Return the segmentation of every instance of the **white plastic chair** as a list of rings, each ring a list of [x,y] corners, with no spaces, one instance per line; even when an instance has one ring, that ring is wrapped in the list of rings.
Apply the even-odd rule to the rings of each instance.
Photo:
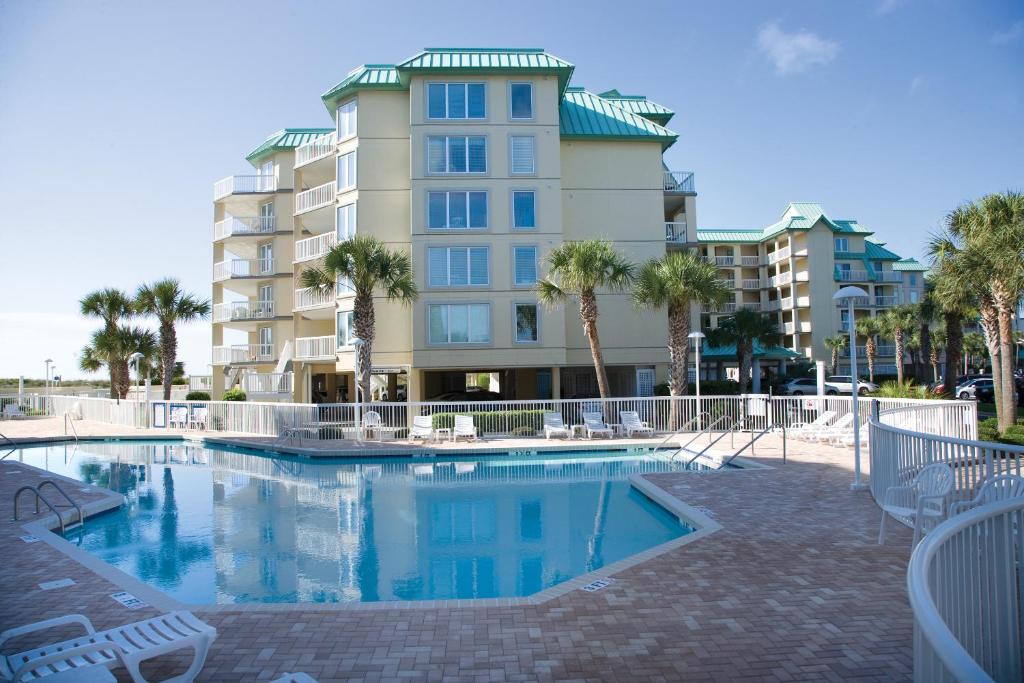
[[[798,422],[791,425],[786,429],[787,436],[792,436],[796,438],[801,438],[808,432],[826,428],[831,421],[836,417],[837,413],[835,410],[826,410],[821,413],[811,422]]]
[[[458,438],[462,437],[474,440],[478,439],[477,431],[472,417],[468,415],[454,415],[454,421],[453,440],[457,440]]]
[[[613,438],[613,430],[604,422],[603,415],[599,412],[588,412],[582,413],[586,438],[591,439],[596,435],[600,435],[609,438]]]
[[[631,438],[636,434],[654,436],[654,429],[649,426],[648,423],[641,421],[636,411],[620,411],[620,421],[627,437]]]
[[[385,434],[389,434],[393,439],[398,428],[388,426],[384,424],[380,414],[375,411],[368,411],[363,414],[362,421],[362,428],[364,432],[368,433],[373,431],[377,432],[378,440],[383,440]]]
[[[887,515],[914,519],[914,534],[911,548],[915,547],[922,534],[924,519],[930,519],[937,523],[946,518],[946,505],[954,484],[954,472],[947,464],[935,463],[926,466],[917,473],[909,486],[893,486],[888,488],[883,499],[882,513],[878,543],[884,545],[885,524]]]
[[[192,409],[189,427],[195,429],[206,429],[208,421],[208,408],[204,407],[197,407]]]
[[[184,429],[188,427],[189,421],[187,407],[182,406],[180,407],[171,408],[169,424],[172,428],[176,427]]]
[[[840,417],[831,425],[808,431],[804,434],[804,438],[808,440],[823,443],[829,441],[834,438],[840,437],[849,432],[853,421],[853,413],[849,412]]]
[[[1024,477],[1012,474],[1002,474],[985,481],[978,491],[977,495],[972,500],[955,502],[950,505],[949,516],[955,515],[985,504],[1018,497],[1024,497]]]
[[[561,414],[556,412],[545,412],[543,415],[543,427],[545,439],[549,439],[553,436],[563,438],[571,438],[571,431],[565,424]]]
[[[27,416],[21,411],[20,406],[14,403],[11,403],[3,407],[3,419],[23,419]]]
[[[8,681],[27,681],[46,676],[48,670],[66,672],[70,669],[104,666],[110,669],[120,665],[125,667],[135,683],[147,683],[140,671],[141,662],[165,654],[188,648],[194,651],[193,661],[186,671],[174,680],[184,682],[192,682],[202,669],[210,646],[217,636],[216,630],[187,611],[175,611],[161,616],[98,632],[87,617],[77,614],[54,618],[7,630],[0,634],[0,647],[12,638],[54,627],[78,624],[87,632],[84,636],[54,643],[19,653],[0,657],[0,675]],[[64,680],[76,680],[65,673]]]
[[[409,440],[422,439],[429,441],[435,439],[435,433],[432,424],[432,417],[428,415],[413,416],[413,424],[409,434]]]

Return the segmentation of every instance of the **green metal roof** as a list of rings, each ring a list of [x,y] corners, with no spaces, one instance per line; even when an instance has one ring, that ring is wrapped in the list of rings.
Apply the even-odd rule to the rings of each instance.
[[[598,138],[609,139],[647,139],[660,141],[664,149],[670,146],[679,138],[677,134],[641,116],[628,111],[597,95],[579,87],[571,87],[566,90],[560,108],[560,134],[563,139],[583,138],[588,139]]]
[[[408,83],[405,73],[412,71],[460,71],[483,72],[509,71],[522,72],[542,72],[557,73],[560,92],[564,92],[574,69],[574,65],[546,52],[540,48],[425,48],[424,51],[396,65],[404,85]]]
[[[613,89],[599,94],[600,97],[630,112],[644,117],[664,127],[674,115],[673,111],[664,106],[649,100],[644,95],[621,95],[618,90]]]
[[[285,128],[272,134],[262,143],[247,155],[246,159],[253,164],[264,156],[288,149],[292,149],[331,132],[334,128]]]
[[[912,258],[906,258],[892,264],[892,268],[894,271],[915,272],[926,272],[930,270],[929,267]]]
[[[395,65],[387,64],[366,64],[358,67],[349,72],[343,80],[322,95],[322,100],[332,116],[338,102],[352,92],[363,89],[389,89],[402,90],[406,88],[400,82],[399,76]]]
[[[755,341],[753,347],[753,358],[765,360],[777,360],[803,358],[803,355],[780,346],[764,347],[760,342]],[[710,346],[706,340],[702,345],[701,360],[736,360],[737,352],[734,344],[719,346]]]
[[[760,242],[764,233],[760,230],[705,230],[697,229],[697,242]]]
[[[823,221],[833,232],[843,234],[862,234],[866,236],[874,234],[854,220],[835,220],[828,217],[819,204],[810,202],[793,202],[788,205],[780,220],[761,230],[698,230],[698,241],[715,242],[761,242],[789,230],[810,230],[818,221]]]

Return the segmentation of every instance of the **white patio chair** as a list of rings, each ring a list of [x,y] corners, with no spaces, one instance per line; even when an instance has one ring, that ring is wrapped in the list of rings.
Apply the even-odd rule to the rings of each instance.
[[[189,427],[193,429],[206,429],[208,422],[208,413],[209,409],[205,407],[197,407],[192,409]]]
[[[188,412],[189,412],[187,407],[182,406],[180,407],[171,408],[170,415],[169,424],[171,428],[175,428],[175,427],[184,429],[188,427],[189,423]]]
[[[432,417],[428,415],[413,416],[413,424],[409,434],[409,440],[422,439],[429,441],[434,440],[435,434],[432,423]]]
[[[826,410],[821,413],[811,422],[798,422],[793,424],[786,428],[786,435],[797,438],[801,438],[808,432],[826,428],[833,419],[837,416],[837,412],[833,410]]]
[[[954,472],[947,464],[935,463],[922,468],[916,475],[910,485],[888,487],[883,500],[882,513],[878,543],[884,545],[885,524],[887,515],[914,519],[914,533],[911,548],[915,547],[922,534],[925,518],[937,523],[946,518],[946,505],[954,484]]]
[[[613,438],[613,430],[604,422],[603,415],[599,412],[588,412],[582,412],[584,423],[584,432],[587,439],[592,439],[595,435],[604,436],[608,438]]]
[[[1012,498],[1024,497],[1024,477],[1012,474],[1003,474],[991,478],[985,481],[979,489],[977,494],[972,500],[955,502],[950,505],[949,512],[950,517],[982,505]]]
[[[14,403],[7,404],[9,405],[4,406],[2,415],[3,419],[7,419],[11,420],[16,419],[25,419],[26,415],[21,410],[20,406]]]
[[[571,438],[571,431],[564,421],[561,414],[556,412],[545,412],[543,415],[543,426],[545,439],[549,439],[553,436],[560,438]]]
[[[827,442],[834,438],[839,437],[850,432],[853,419],[853,412],[843,415],[830,425],[816,429],[807,431],[804,436],[805,440],[823,443]]]
[[[27,681],[61,672],[62,680],[76,680],[74,674],[68,675],[69,670],[99,666],[113,668],[119,665],[124,666],[135,683],[147,683],[140,671],[141,662],[165,654],[184,649],[192,649],[194,654],[192,664],[175,681],[192,682],[202,669],[210,646],[217,636],[216,630],[187,611],[175,611],[153,618],[98,632],[87,617],[77,614],[54,618],[7,630],[0,634],[0,648],[12,638],[54,627],[79,624],[87,631],[85,635],[18,653],[0,657],[0,675],[8,681]]]
[[[654,429],[649,426],[646,422],[640,420],[638,413],[635,411],[620,411],[620,421],[627,437],[631,438],[637,434],[650,436],[654,436]]]
[[[452,438],[456,441],[461,437],[467,438],[475,441],[478,437],[477,431],[472,417],[468,415],[454,415],[454,428]]]
[[[383,441],[385,434],[389,434],[392,440],[395,436],[397,428],[385,425],[382,420],[380,414],[375,411],[368,411],[363,414],[362,421],[362,425],[363,431],[367,433],[375,431],[378,436],[378,440]]]
[[[830,445],[838,447],[853,447],[855,440],[852,427],[840,433],[836,433],[829,438]],[[862,445],[867,445],[869,440],[868,425],[865,424],[859,428],[859,439]]]

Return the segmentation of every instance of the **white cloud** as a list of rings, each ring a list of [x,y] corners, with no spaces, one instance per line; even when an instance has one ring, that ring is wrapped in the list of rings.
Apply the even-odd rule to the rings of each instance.
[[[996,31],[991,38],[991,42],[996,45],[1004,45],[1015,41],[1024,36],[1024,21],[1017,21],[1004,31]]]
[[[757,41],[758,47],[773,62],[777,74],[784,75],[802,72],[813,66],[826,65],[835,58],[839,50],[839,43],[824,39],[813,33],[806,31],[787,33],[774,23],[763,25],[758,34]]]
[[[911,80],[908,90],[908,96],[914,96],[926,83],[926,78],[922,75],[915,75]]]
[[[904,4],[905,4],[906,0],[881,0],[876,8],[876,14],[880,15],[884,15],[888,14]]]

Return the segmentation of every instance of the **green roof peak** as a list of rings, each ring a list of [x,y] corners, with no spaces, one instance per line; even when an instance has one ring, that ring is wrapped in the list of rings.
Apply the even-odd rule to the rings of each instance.
[[[521,48],[481,47],[477,48],[457,47],[426,47],[422,51],[435,53],[442,52],[475,53],[483,53],[487,52],[500,53],[543,53],[546,51],[542,48]]]
[[[246,156],[247,161],[255,165],[258,160],[271,154],[288,149],[293,149],[314,139],[330,133],[335,128],[310,128],[284,128],[271,134],[257,147]]]

